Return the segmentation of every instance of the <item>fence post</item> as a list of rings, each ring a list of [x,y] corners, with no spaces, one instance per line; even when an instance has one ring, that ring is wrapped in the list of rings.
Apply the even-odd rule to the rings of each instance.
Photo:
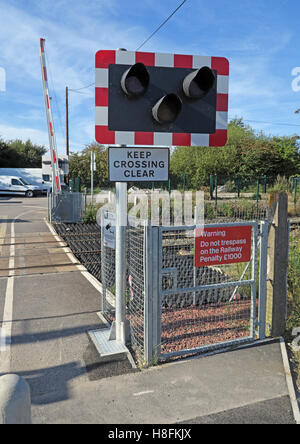
[[[196,231],[198,223],[198,208],[196,205],[194,208],[194,223],[195,227],[194,232],[194,249],[195,247],[195,241]],[[193,264],[193,286],[196,287],[197,279],[197,269],[195,266],[195,264]],[[193,292],[193,305],[196,306],[196,292]]]
[[[86,217],[87,211],[87,189],[85,186],[84,191],[84,211]]]
[[[218,195],[218,191],[217,189],[218,185],[217,176],[215,176],[215,204],[217,208]]]
[[[257,180],[256,185],[256,200],[258,203],[259,199],[259,189],[260,187],[259,188],[260,183],[258,178]]]
[[[210,175],[210,199],[213,200],[214,182],[214,176],[212,175]]]
[[[265,174],[263,178],[264,182],[264,194],[268,193],[267,192],[267,177]]]
[[[258,224],[256,223],[253,227],[252,231],[253,235],[252,247],[253,251],[252,256],[252,267],[251,278],[253,282],[251,285],[251,320],[250,329],[253,340],[255,336],[255,331],[256,309],[256,300],[257,278],[257,267],[258,233]]]
[[[145,289],[144,314],[144,360],[146,365],[148,366],[158,360],[160,352],[160,297],[159,284],[160,286],[159,271],[159,227],[155,227],[151,226],[151,222],[146,221],[144,227],[144,263],[145,277],[144,281]]]
[[[260,232],[261,238],[260,251],[259,274],[259,312],[258,316],[259,324],[259,339],[265,339],[266,335],[266,303],[267,281],[267,266],[268,244],[268,231],[269,225],[267,221],[261,221],[261,228]]]
[[[237,193],[239,199],[240,197],[241,187],[241,183],[240,179],[237,179],[236,181]]]
[[[152,294],[152,233],[150,221],[145,221],[144,226],[144,285],[145,289],[144,292],[145,296],[144,303],[144,360],[146,365],[148,366],[152,359],[152,352],[153,348],[152,343],[153,336],[152,327],[152,318],[153,312],[152,303],[153,301]]]
[[[52,223],[52,217],[53,201],[53,193],[51,190],[50,195],[50,201],[49,206],[50,204],[49,218],[49,222]]]
[[[101,279],[102,287],[101,306],[101,310],[102,312],[106,312],[107,308],[106,301],[106,287],[105,270],[104,265],[106,260],[104,241],[104,211],[101,207],[100,213],[101,221]]]
[[[272,193],[269,200],[271,209],[272,222],[270,226],[268,241],[268,259],[267,306],[267,323],[269,324],[271,336],[275,337],[280,336],[284,333],[285,329],[287,314],[287,282],[288,260],[288,215],[287,211],[288,207],[288,199],[286,193]]]

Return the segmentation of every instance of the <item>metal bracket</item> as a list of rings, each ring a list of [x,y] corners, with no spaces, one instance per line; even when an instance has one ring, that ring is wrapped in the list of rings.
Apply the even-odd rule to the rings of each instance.
[[[172,289],[177,289],[178,285],[177,286],[178,280],[178,271],[176,267],[169,267],[171,268],[167,268],[161,269],[161,274],[165,276],[166,276],[170,275],[173,279],[173,284]]]

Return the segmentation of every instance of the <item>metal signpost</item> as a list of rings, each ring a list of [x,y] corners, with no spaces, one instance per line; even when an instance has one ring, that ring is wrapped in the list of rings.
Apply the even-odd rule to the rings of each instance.
[[[94,150],[91,150],[91,200],[93,205],[94,186],[94,172],[96,169],[95,154]]]

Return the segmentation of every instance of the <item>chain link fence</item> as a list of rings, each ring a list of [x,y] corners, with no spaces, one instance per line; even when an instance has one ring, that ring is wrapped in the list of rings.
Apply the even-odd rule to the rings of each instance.
[[[265,200],[257,202],[249,200],[242,201],[220,201],[217,203],[213,201],[209,202],[205,202],[205,213],[204,215],[206,223],[225,222],[237,222],[241,221],[254,220],[259,221],[268,219],[268,215],[269,211],[268,206],[268,202]]]
[[[245,338],[253,337],[254,318],[256,318],[256,296],[255,292],[257,261],[257,238],[253,244],[251,262],[216,266],[194,267],[194,230],[183,229],[177,230],[169,230],[163,227],[161,231],[162,261],[161,340],[161,354],[168,356],[185,353],[206,346],[211,346],[225,342],[232,342]],[[253,240],[257,235],[253,228]]]
[[[139,360],[141,360],[144,354],[144,345],[145,325],[144,321],[145,291],[145,269],[144,265],[145,261],[144,244],[144,226],[129,226],[127,230],[127,237],[128,253],[127,257],[128,261],[128,274],[126,296],[127,317],[130,323],[131,345]]]
[[[135,353],[138,360],[141,360],[144,353],[144,256],[144,228],[131,219],[134,225],[129,225],[126,231],[127,259],[126,282],[126,317],[129,322],[131,347]],[[101,283],[102,283],[102,313],[110,324],[115,320],[115,291],[116,287],[115,282],[115,249],[106,245],[103,241],[101,250],[102,258]],[[102,224],[102,236],[104,237],[105,224]]]
[[[300,227],[295,226],[291,228],[290,237],[289,260],[288,281],[288,285],[289,297],[292,304],[300,308],[300,282],[299,278],[300,274]]]

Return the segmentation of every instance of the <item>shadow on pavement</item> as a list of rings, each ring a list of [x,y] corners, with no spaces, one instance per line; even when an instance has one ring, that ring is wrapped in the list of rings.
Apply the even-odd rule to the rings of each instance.
[[[69,399],[68,382],[73,379],[85,374],[85,369],[77,362],[71,362],[69,363],[56,366],[43,368],[35,370],[18,372],[18,375],[26,379],[30,387],[32,405],[33,404],[39,405],[62,401]]]

